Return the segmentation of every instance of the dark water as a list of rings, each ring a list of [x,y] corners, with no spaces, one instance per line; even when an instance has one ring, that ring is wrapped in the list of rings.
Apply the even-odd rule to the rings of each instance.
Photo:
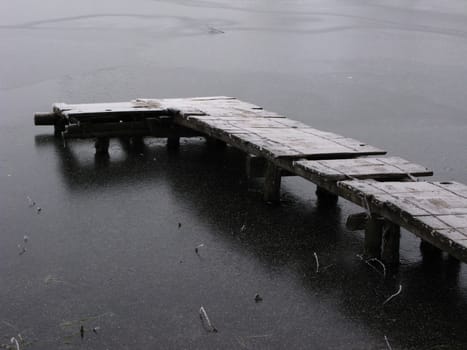
[[[50,110],[51,102],[89,102],[124,101],[139,97],[173,97],[215,95],[236,96],[320,128],[357,138],[434,169],[437,178],[467,182],[467,3],[460,1],[200,1],[82,1],[71,3],[56,0],[0,2],[0,344],[9,344],[11,337],[23,337],[22,349],[387,349],[385,335],[393,349],[463,349],[467,347],[467,270],[446,257],[430,263],[422,259],[415,236],[403,232],[400,272],[385,281],[357,257],[362,248],[362,236],[344,229],[346,216],[359,210],[342,200],[334,209],[318,206],[312,184],[299,179],[285,179],[281,207],[269,207],[261,201],[261,181],[246,186],[240,179],[241,155],[230,149],[221,155],[210,153],[201,139],[183,143],[178,154],[167,154],[162,141],[148,139],[142,151],[129,150],[114,140],[109,163],[94,158],[92,141],[74,141],[65,148],[51,137],[51,129],[32,126],[32,113]],[[207,333],[198,317],[202,305],[219,333]],[[403,292],[383,307],[383,302],[401,286]],[[255,293],[262,295],[263,302],[254,303]],[[317,274],[314,251],[319,258],[320,270]],[[28,195],[37,205],[29,208]]]

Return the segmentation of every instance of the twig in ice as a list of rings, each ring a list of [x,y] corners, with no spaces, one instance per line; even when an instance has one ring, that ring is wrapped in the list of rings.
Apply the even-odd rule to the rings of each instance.
[[[221,30],[213,27],[212,26],[208,26],[208,32],[211,34],[222,34],[225,32]]]
[[[36,209],[37,213],[37,215],[38,213],[39,215],[42,210],[42,208],[38,206]]]
[[[27,250],[25,246],[20,246],[22,245],[18,244],[18,247],[20,250],[21,251],[17,254],[22,255],[27,251]]]
[[[383,277],[386,277],[386,274],[387,272],[385,264],[383,262],[376,258],[371,258],[366,260],[365,261],[366,265],[367,264],[378,272],[379,272],[378,270],[374,268],[374,266],[369,263],[375,261],[376,262],[382,267],[383,271]]]
[[[316,273],[319,273],[319,269],[320,265],[319,264],[319,260],[316,252],[312,253],[314,254],[314,256],[316,264]]]
[[[199,244],[195,249],[196,254],[199,254],[199,248],[204,247],[204,244]]]
[[[13,336],[10,340],[10,341],[13,345],[14,343],[16,347],[16,350],[20,350],[20,347],[18,342],[16,338],[14,337]]]
[[[36,206],[34,205],[36,204],[34,200],[31,199],[31,197],[27,196],[28,204],[29,208],[30,207]]]
[[[400,294],[402,290],[402,285],[400,285],[398,291],[390,296],[384,301],[382,305],[384,305]]]
[[[204,327],[205,327],[207,331],[216,333],[218,331],[212,324],[203,306],[201,306],[199,312],[200,318]]]
[[[243,224],[241,228],[240,227],[240,232],[243,232],[241,233],[245,232],[247,227],[246,228],[246,224]]]
[[[384,337],[388,350],[392,350],[392,348],[386,335]]]

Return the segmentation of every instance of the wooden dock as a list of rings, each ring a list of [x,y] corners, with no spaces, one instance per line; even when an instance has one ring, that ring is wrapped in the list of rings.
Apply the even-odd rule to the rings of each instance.
[[[96,138],[96,154],[108,155],[109,137],[128,137],[136,143],[141,142],[143,137],[158,137],[167,138],[167,146],[171,149],[178,148],[180,137],[204,136],[214,147],[232,146],[244,152],[248,176],[264,176],[264,199],[269,202],[279,202],[281,177],[287,175],[301,176],[317,185],[318,200],[334,203],[340,196],[364,208],[365,212],[350,216],[348,220],[348,228],[365,231],[365,257],[381,259],[385,264],[397,265],[399,260],[400,226],[420,237],[425,244],[434,250],[443,250],[463,262],[467,262],[467,186],[454,182],[435,182],[419,181],[419,177],[433,175],[429,169],[398,157],[385,157],[386,152],[363,142],[333,133],[322,131],[246,102],[229,96],[170,99],[137,99],[132,102],[88,104],[54,104],[52,113],[36,113],[35,125],[53,125],[57,136],[68,138]]]

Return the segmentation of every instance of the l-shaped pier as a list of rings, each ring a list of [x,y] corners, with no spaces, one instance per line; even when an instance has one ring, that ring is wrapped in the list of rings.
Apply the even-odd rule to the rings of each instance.
[[[425,245],[435,250],[443,250],[463,262],[467,262],[467,185],[450,181],[442,182],[420,181],[419,177],[432,176],[432,170],[398,157],[387,157],[385,151],[362,142],[333,133],[320,130],[249,103],[230,97],[213,97],[162,99],[137,99],[130,102],[115,103],[75,104],[55,103],[51,113],[35,113],[35,125],[53,125],[56,136],[66,138],[95,138],[96,153],[104,156],[108,155],[109,139],[115,137],[130,137],[134,143],[142,142],[143,137],[167,138],[167,148],[178,149],[180,137],[206,137],[209,143],[217,147],[231,146],[245,152],[247,176],[264,176],[264,199],[269,202],[279,202],[281,177],[287,175],[301,176],[317,185],[318,199],[335,203],[340,196],[364,208],[366,212],[348,217],[348,228],[365,230],[365,257],[381,259],[385,264],[396,265],[399,261],[400,226],[420,237]]]

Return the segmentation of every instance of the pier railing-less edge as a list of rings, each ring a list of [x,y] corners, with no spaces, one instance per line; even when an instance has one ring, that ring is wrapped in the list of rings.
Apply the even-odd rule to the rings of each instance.
[[[279,202],[281,177],[292,175],[301,176],[317,185],[317,195],[320,201],[336,202],[340,196],[364,208],[365,212],[352,215],[347,219],[347,227],[353,230],[365,230],[364,252],[366,258],[379,258],[386,264],[397,265],[399,260],[400,226],[420,237],[426,246],[445,251],[463,262],[467,262],[467,186],[456,182],[437,182],[419,181],[419,177],[433,175],[431,170],[398,157],[387,157],[385,151],[362,142],[333,133],[320,130],[249,103],[231,97],[219,96],[213,97],[162,99],[137,99],[130,102],[85,104],[54,103],[53,113],[36,113],[34,117],[35,125],[54,125],[55,135],[66,139],[75,138],[95,138],[96,153],[108,155],[109,137],[129,137],[136,143],[141,142],[143,137],[167,138],[167,148],[178,149],[180,137],[204,136],[213,147],[224,147],[228,145],[244,152],[247,176],[264,176],[264,199],[269,202]]]

